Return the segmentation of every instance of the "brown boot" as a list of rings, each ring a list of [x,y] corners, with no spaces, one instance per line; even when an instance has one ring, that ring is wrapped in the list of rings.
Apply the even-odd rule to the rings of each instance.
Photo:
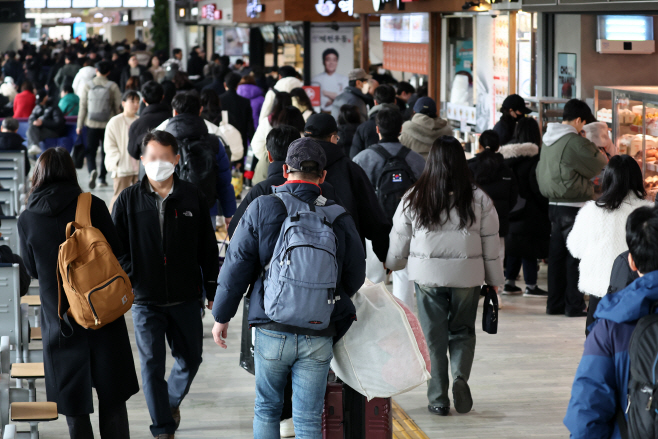
[[[181,421],[180,408],[178,407],[176,408],[171,408],[171,413],[176,425],[176,429],[178,429],[179,426]],[[173,439],[173,435],[172,434],[172,439]]]

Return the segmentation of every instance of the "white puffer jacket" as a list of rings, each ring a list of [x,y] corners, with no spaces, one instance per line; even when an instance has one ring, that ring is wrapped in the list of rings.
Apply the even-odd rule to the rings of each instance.
[[[589,201],[579,211],[572,230],[567,239],[567,246],[573,257],[580,259],[579,272],[579,290],[584,293],[603,298],[607,293],[614,261],[619,254],[628,250],[625,237],[625,229],[628,216],[636,209],[643,206],[653,206],[650,201],[638,199],[634,194],[629,194],[618,209],[610,211],[597,206],[594,201]]]
[[[408,278],[423,286],[434,287],[470,288],[486,284],[495,286],[503,284],[504,278],[499,255],[498,217],[492,201],[480,188],[474,191],[474,204],[475,222],[465,229],[459,228],[459,217],[455,210],[451,211],[449,220],[442,226],[436,226],[431,230],[417,228],[415,221],[415,213],[404,207],[408,193],[400,202],[393,219],[393,227],[390,233],[390,244],[386,261],[386,267],[394,271],[402,269],[408,264]]]

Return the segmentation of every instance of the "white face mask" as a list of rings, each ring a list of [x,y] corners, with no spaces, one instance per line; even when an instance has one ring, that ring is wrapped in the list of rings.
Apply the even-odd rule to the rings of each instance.
[[[172,163],[165,161],[156,160],[148,163],[144,166],[145,172],[149,179],[159,182],[165,181],[174,173],[175,167]]]

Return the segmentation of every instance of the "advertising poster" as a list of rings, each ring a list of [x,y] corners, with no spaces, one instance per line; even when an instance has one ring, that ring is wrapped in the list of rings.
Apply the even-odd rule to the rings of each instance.
[[[493,47],[491,43],[494,32],[493,28],[495,19],[487,15],[481,15],[476,17],[478,37],[476,41],[475,61],[476,69],[475,85],[476,103],[476,131],[479,132],[492,128],[498,115],[494,107],[493,90]]]
[[[473,39],[469,40],[461,40],[456,42],[456,49],[455,60],[456,64],[455,68],[455,72],[459,72],[463,71],[465,72],[472,73],[473,63]]]
[[[342,92],[344,88],[348,86],[348,74],[354,67],[354,28],[342,27],[336,30],[326,27],[312,27],[311,32],[311,84],[320,87],[321,101],[321,111],[330,111],[335,97]]]
[[[572,53],[558,53],[558,91],[560,98],[569,99],[576,97],[576,85],[577,63],[577,55]]]
[[[493,59],[493,71],[494,75],[493,82],[493,89],[494,107],[496,112],[500,109],[504,100],[509,94],[509,69],[510,65],[509,54],[509,16],[502,15],[494,19]]]
[[[224,55],[224,36],[223,29],[217,29],[216,27],[214,37],[214,49],[215,53],[220,55]]]

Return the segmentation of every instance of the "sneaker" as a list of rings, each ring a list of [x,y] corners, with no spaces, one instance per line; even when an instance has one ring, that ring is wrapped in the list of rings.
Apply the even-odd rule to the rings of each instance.
[[[91,189],[95,189],[96,185],[96,179],[98,174],[97,170],[93,170],[90,174],[89,181],[89,188]]]
[[[517,295],[522,293],[522,289],[514,285],[509,284],[505,284],[503,290],[502,294],[505,295]]]
[[[42,153],[43,152],[40,146],[36,145],[32,145],[28,150],[28,155],[37,155]]]
[[[526,287],[523,296],[526,297],[546,297],[548,294],[548,292],[542,289],[537,286],[533,288]]]
[[[295,437],[295,432],[294,427],[293,420],[291,417],[290,419],[286,419],[280,422],[280,437],[284,438]]]
[[[440,416],[448,416],[450,412],[450,407],[443,407],[428,405],[428,411],[433,414]]]
[[[457,412],[461,414],[468,413],[472,409],[473,403],[471,394],[470,389],[466,381],[461,377],[457,377],[453,383],[453,395],[454,405]]]
[[[171,410],[172,416],[176,424],[176,430],[178,429],[181,421],[180,409],[179,407],[177,408],[171,408]]]
[[[107,187],[108,185],[106,181],[104,180],[99,180],[99,187]]]

